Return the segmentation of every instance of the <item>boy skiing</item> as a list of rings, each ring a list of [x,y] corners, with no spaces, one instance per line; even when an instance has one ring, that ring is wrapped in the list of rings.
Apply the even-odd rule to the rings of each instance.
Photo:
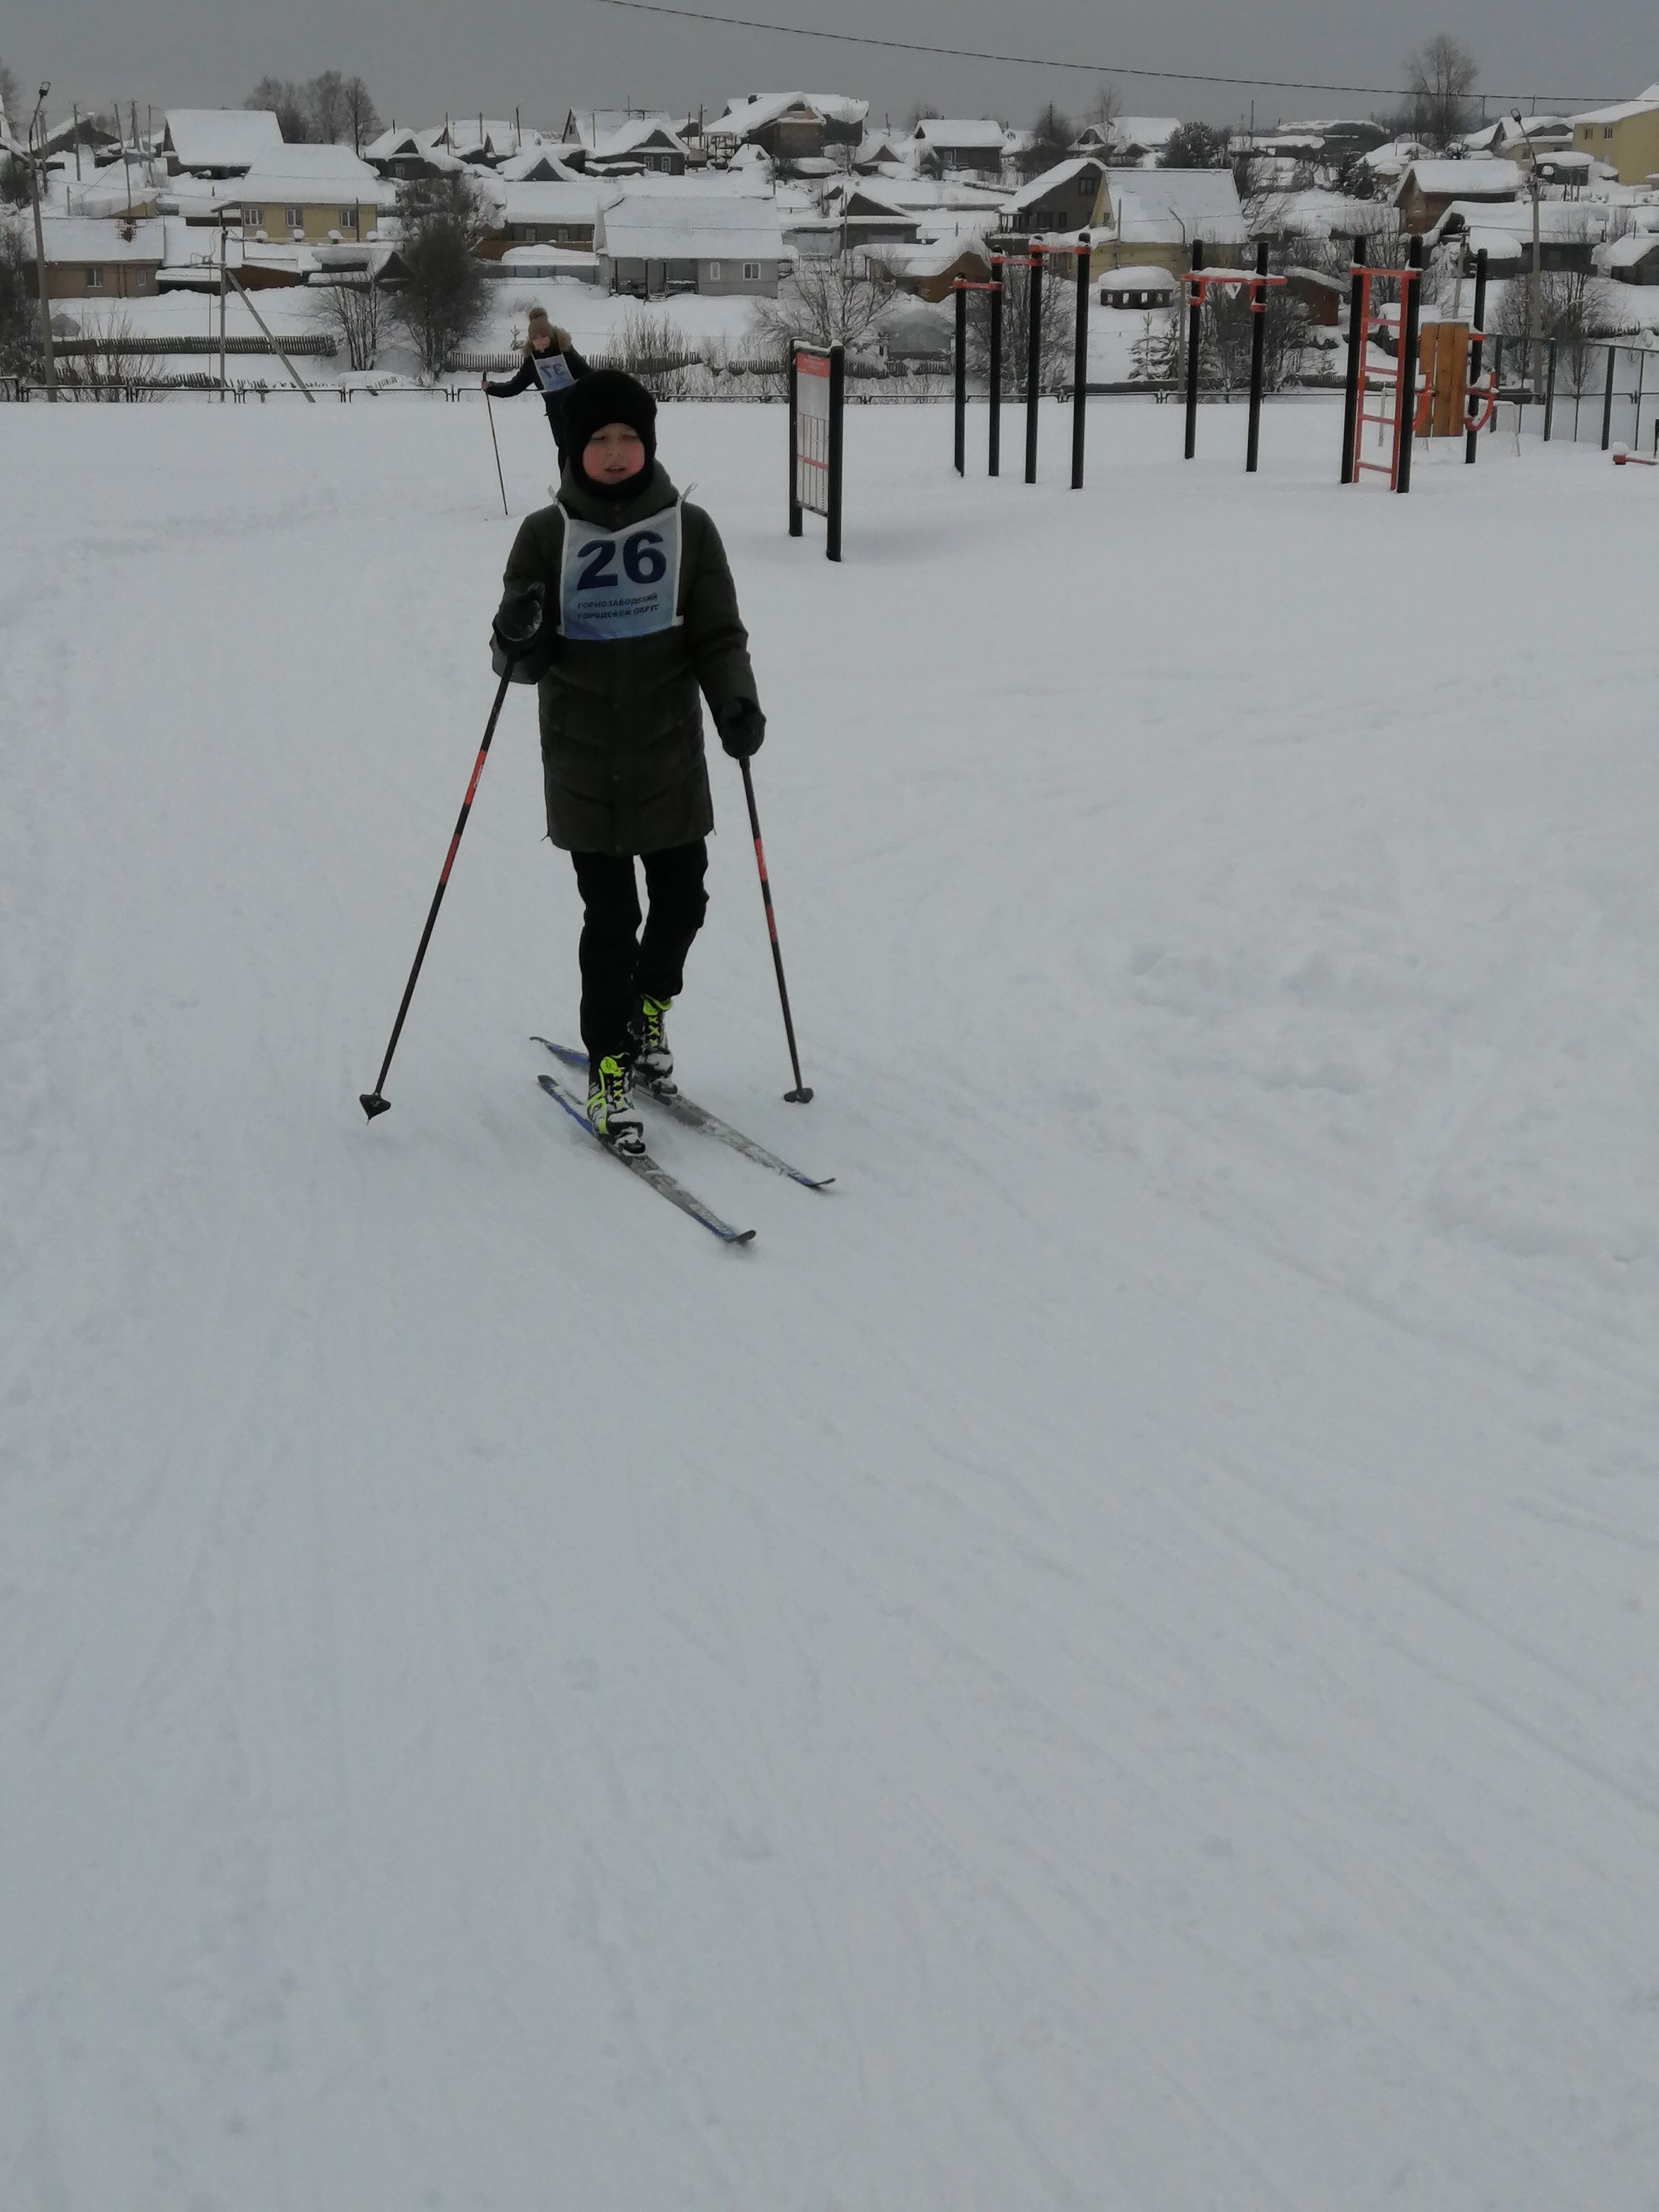
[[[529,309],[523,364],[510,380],[497,383],[485,374],[480,379],[483,391],[491,397],[510,398],[527,390],[537,390],[543,395],[561,469],[566,459],[565,397],[575,380],[590,374],[589,364],[575,348],[568,332],[551,323],[544,307],[538,304]]]
[[[680,497],[655,455],[655,400],[625,373],[601,368],[581,376],[562,397],[566,447],[557,501],[522,524],[505,571],[506,605],[540,586],[550,613],[534,648],[514,667],[514,681],[538,681],[547,824],[550,842],[570,853],[585,908],[580,945],[581,1038],[589,1057],[587,1115],[595,1132],[622,1150],[643,1149],[642,1122],[631,1096],[635,1073],[652,1087],[672,1088],[673,1068],[665,1018],[682,987],[684,961],[706,913],[706,839],[714,826],[699,693],[708,701],[726,754],[744,760],[759,749],[765,729],[729,567],[713,519]],[[635,857],[643,861],[648,905],[642,937]]]

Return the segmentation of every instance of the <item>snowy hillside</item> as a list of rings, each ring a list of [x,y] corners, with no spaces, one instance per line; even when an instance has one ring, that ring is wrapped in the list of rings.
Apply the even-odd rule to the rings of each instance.
[[[532,700],[510,700],[377,1123],[356,1103],[373,1079],[492,695],[484,637],[508,543],[479,409],[406,402],[1,410],[0,1271],[0,2198],[9,2211],[984,2209],[1650,2207],[1659,2161],[1659,890],[1652,572],[1659,479],[1580,447],[1420,455],[1409,501],[1336,487],[1339,402],[1269,410],[1261,477],[1243,477],[1243,411],[1207,407],[1189,469],[1172,408],[1100,406],[1085,494],[1064,489],[1066,411],[1044,409],[1044,483],[953,478],[944,409],[849,415],[845,563],[785,536],[782,410],[665,410],[661,453],[726,532],[772,726],[756,775],[811,1106],[794,1108],[736,771],[717,757],[713,901],[675,1037],[687,1089],[837,1184],[811,1194],[672,1128],[660,1154],[757,1239],[732,1253],[633,1182],[542,1095],[531,1031],[573,1031],[577,908],[568,864],[544,843]],[[551,447],[538,409],[496,410],[515,517],[544,497]]]

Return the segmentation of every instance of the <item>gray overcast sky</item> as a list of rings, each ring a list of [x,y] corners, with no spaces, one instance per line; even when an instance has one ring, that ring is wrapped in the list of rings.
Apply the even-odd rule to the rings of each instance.
[[[235,104],[264,73],[305,77],[329,66],[363,74],[383,114],[419,121],[473,110],[557,125],[570,106],[718,106],[732,92],[807,88],[867,95],[878,120],[927,100],[950,112],[992,112],[1028,122],[1047,100],[1080,112],[1092,105],[1101,81],[1080,70],[1028,69],[827,45],[750,30],[709,27],[623,11],[584,0],[290,0],[280,9],[234,0],[9,0],[0,18],[0,56],[31,91],[42,76],[52,79],[52,110],[122,98],[159,106]],[[1497,94],[1626,96],[1659,78],[1659,25],[1650,0],[1579,0],[1569,9],[1498,0],[1400,0],[1393,6],[1333,6],[1322,0],[1127,0],[1113,9],[1073,0],[689,0],[770,21],[1130,65],[1255,76],[1258,118],[1366,110],[1384,101],[1268,88],[1269,77],[1399,85],[1407,53],[1426,35],[1449,29],[1476,53],[1481,88]],[[1246,112],[1253,92],[1123,76],[1114,80],[1123,112],[1178,113],[1224,122]]]

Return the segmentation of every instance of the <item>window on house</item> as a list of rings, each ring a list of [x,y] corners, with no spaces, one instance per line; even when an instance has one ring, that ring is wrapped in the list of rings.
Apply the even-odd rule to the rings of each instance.
[[[722,271],[722,264],[719,261],[712,261],[709,264],[709,275],[712,281],[720,281]]]
[[[761,276],[761,264],[758,261],[746,262],[743,264],[743,275],[744,282],[759,282]]]
[[[287,207],[284,212],[285,225],[291,230],[303,228],[303,210],[298,207]]]
[[[244,228],[256,229],[263,226],[264,220],[264,211],[263,207],[245,205],[242,211]]]
[[[90,291],[105,289],[105,270],[100,266],[88,266],[85,272],[86,289]]]
[[[1603,125],[1603,140],[1611,140],[1613,136],[1613,125]]]
[[[341,209],[339,215],[340,228],[356,229],[357,223],[357,211],[356,207]]]
[[[141,269],[132,273],[132,289],[136,291],[141,291],[147,288],[147,273]]]

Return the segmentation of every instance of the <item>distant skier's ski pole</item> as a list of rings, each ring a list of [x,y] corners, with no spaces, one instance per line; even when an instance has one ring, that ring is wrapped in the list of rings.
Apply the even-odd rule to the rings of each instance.
[[[504,519],[509,514],[499,452],[499,447],[493,422],[493,409],[489,391],[486,387],[485,393],[487,411],[503,506]]]
[[[495,621],[495,635],[505,662],[498,689],[455,828],[374,1089],[359,1097],[368,1120],[391,1109],[383,1090],[432,933],[517,660],[521,658],[539,629],[544,604],[540,586],[505,598]]]
[[[781,1000],[782,1014],[796,1087],[784,1095],[788,1103],[807,1103],[814,1097],[812,1090],[804,1085],[787,994],[749,761],[745,757],[739,760],[760,878],[760,881]]]

